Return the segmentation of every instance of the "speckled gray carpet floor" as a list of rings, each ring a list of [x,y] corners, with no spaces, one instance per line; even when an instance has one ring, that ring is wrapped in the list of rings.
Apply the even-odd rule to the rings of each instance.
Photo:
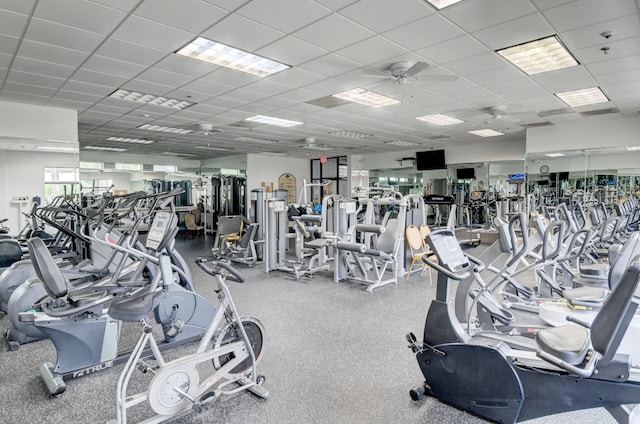
[[[404,337],[407,332],[421,333],[429,303],[435,294],[435,285],[430,287],[426,273],[423,279],[416,274],[408,280],[402,279],[398,285],[386,286],[367,293],[362,285],[354,283],[332,283],[330,274],[317,276],[310,280],[295,281],[286,274],[278,272],[265,274],[261,265],[251,268],[239,265],[247,280],[246,284],[229,284],[240,313],[257,317],[264,323],[267,334],[265,352],[258,372],[266,376],[265,386],[270,392],[269,400],[261,400],[250,394],[243,394],[216,404],[200,415],[192,414],[174,421],[180,423],[267,423],[274,424],[324,423],[479,423],[484,421],[429,398],[419,402],[410,401],[408,392],[423,379],[414,355],[406,346]],[[0,423],[32,423],[47,424],[70,423],[101,423],[116,417],[115,402],[116,383],[122,366],[69,382],[65,393],[55,399],[48,396],[38,374],[38,368],[44,361],[56,359],[51,342],[41,341],[20,347],[20,351],[0,353]],[[590,410],[539,419],[528,423],[615,423],[607,413],[600,410]],[[207,253],[212,238],[195,240],[178,240],[178,248],[191,263],[195,256]],[[198,292],[210,299],[214,298],[209,277],[193,265]],[[139,326],[130,324],[123,329],[121,346],[131,346],[138,337]],[[138,422],[149,413],[143,407],[133,413],[131,422]],[[169,353],[174,356],[186,353],[189,349],[181,349]],[[0,321],[0,332],[7,326],[6,318]]]

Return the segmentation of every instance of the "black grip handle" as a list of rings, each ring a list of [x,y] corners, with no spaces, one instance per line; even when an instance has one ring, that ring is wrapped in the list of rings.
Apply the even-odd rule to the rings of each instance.
[[[245,279],[235,268],[228,263],[218,261],[210,260],[206,258],[202,257],[198,257],[195,261],[198,266],[203,270],[210,275],[215,276],[221,274],[221,270],[227,271],[231,279],[239,283],[244,283]]]

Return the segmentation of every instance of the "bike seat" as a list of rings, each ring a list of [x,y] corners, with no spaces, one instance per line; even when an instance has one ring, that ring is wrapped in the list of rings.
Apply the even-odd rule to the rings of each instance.
[[[605,276],[608,274],[609,266],[608,264],[591,264],[587,265],[580,265],[580,272],[582,275],[595,276]]]
[[[539,330],[536,336],[536,341],[540,349],[572,365],[579,365],[583,361],[590,346],[589,330],[583,327],[576,325],[566,325],[558,327],[548,328]]]
[[[151,312],[160,302],[166,295],[164,292],[152,292],[139,296],[126,298],[113,302],[109,307],[108,313],[112,318],[124,321],[140,321],[145,319],[149,316]]]

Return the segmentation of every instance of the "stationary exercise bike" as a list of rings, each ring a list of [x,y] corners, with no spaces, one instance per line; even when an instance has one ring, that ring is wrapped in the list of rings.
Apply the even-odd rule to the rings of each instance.
[[[215,401],[224,396],[236,394],[247,390],[261,398],[268,398],[268,392],[262,385],[265,377],[257,374],[256,365],[264,349],[264,328],[261,322],[254,318],[240,317],[225,281],[227,277],[241,283],[245,280],[231,265],[221,262],[209,262],[204,258],[198,258],[196,262],[200,268],[215,278],[219,305],[217,311],[194,353],[167,362],[163,359],[151,327],[145,320],[154,304],[160,301],[165,294],[164,287],[152,288],[146,297],[114,303],[108,312],[114,318],[124,320],[141,320],[142,334],[120,376],[117,387],[117,421],[110,421],[120,424],[127,423],[127,409],[146,401],[155,415],[145,420],[144,423],[160,423],[194,411],[201,414]],[[133,395],[126,394],[130,380],[136,369],[155,374],[147,390]],[[163,255],[159,259],[163,285],[171,278],[169,258]],[[148,360],[140,361],[148,345],[151,350],[157,366],[148,366]],[[214,368],[202,379],[200,373],[209,368],[202,367],[206,363],[211,363]]]
[[[527,350],[511,342],[511,336],[498,333],[469,335],[456,318],[454,305],[449,298],[449,281],[461,281],[483,271],[484,265],[481,261],[463,253],[452,231],[441,230],[431,233],[427,240],[438,261],[422,259],[439,272],[436,299],[432,301],[426,320],[422,344],[413,333],[407,335],[409,346],[417,356],[418,363],[426,381],[411,391],[411,397],[417,401],[425,395],[433,396],[451,405],[496,422],[511,423],[559,413],[603,406],[617,419],[623,412],[638,417],[638,407],[626,411],[624,405],[640,404],[640,369],[632,367],[629,355],[618,353],[618,347],[638,307],[639,301],[635,295],[640,279],[640,261],[636,258],[605,302],[589,329],[575,319],[575,324],[539,330],[534,343]]]

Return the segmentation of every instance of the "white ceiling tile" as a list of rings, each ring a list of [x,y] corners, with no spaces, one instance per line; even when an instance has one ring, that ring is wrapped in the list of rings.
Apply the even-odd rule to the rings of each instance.
[[[118,60],[96,55],[92,55],[83,65],[83,69],[106,73],[113,75],[120,76],[128,79],[134,77],[144,71],[145,67],[141,65]]]
[[[537,74],[532,76],[532,79],[542,86],[553,92],[558,91],[563,91],[558,88],[566,85],[570,85],[573,81],[582,80],[589,78],[593,83],[593,80],[584,66],[575,66],[563,69]]]
[[[54,89],[58,89],[64,84],[65,80],[63,79],[34,74],[13,70],[12,69],[7,77],[7,81],[28,85],[33,85],[33,86],[50,88]]]
[[[303,87],[309,84],[322,80],[326,77],[317,73],[306,70],[299,68],[290,68],[269,77],[270,80],[279,81],[294,85],[299,87]]]
[[[391,42],[384,38],[379,36],[375,36],[342,49],[336,51],[336,53],[349,59],[365,65],[368,65],[392,58],[407,52],[407,50],[394,43]]]
[[[202,36],[227,45],[250,52],[252,52],[284,36],[284,33],[273,29],[259,23],[237,15],[230,15],[218,23],[208,30],[202,33]]]
[[[334,51],[374,35],[374,33],[347,19],[337,14],[332,14],[292,34],[296,37],[330,51]]]
[[[447,64],[446,68],[461,75],[468,75],[491,69],[499,68],[505,66],[507,62],[494,52],[490,52],[452,62]]]
[[[200,93],[180,88],[175,90],[168,93],[167,94],[169,97],[182,100],[185,100],[197,103],[207,100],[213,96],[204,93]]]
[[[318,4],[310,0],[279,0],[277,3],[277,10],[274,10],[274,2],[271,0],[254,0],[249,3],[238,10],[238,14],[273,28],[284,33],[290,33],[319,19],[331,13],[331,10]]]
[[[154,0],[145,2],[135,10],[134,14],[146,18],[193,33],[200,33],[227,15],[227,11],[214,5],[197,0],[181,0],[177,2],[173,0]]]
[[[109,38],[99,47],[95,54],[107,57],[147,66],[151,65],[167,55],[167,52],[136,44],[114,38]]]
[[[0,9],[0,34],[6,35],[14,37],[20,37],[25,29],[25,25],[27,21],[27,16],[20,14]]]
[[[92,2],[104,5],[109,7],[118,9],[126,12],[130,12],[139,2],[139,0],[91,0]]]
[[[358,1],[359,0],[315,0],[319,3],[335,11],[339,10],[349,5]]]
[[[4,91],[18,93],[23,93],[36,96],[45,97],[50,97],[56,92],[56,88],[50,88],[18,83],[14,82],[6,81],[4,87]]]
[[[427,6],[425,2],[421,0],[396,0],[392,2],[381,2],[378,0],[362,0],[341,10],[340,13],[348,18],[377,33],[381,33],[419,19],[430,15],[434,13],[433,9]]]
[[[440,13],[457,25],[469,32],[473,32],[478,30],[509,21],[513,19],[533,13],[536,11],[529,0],[512,0],[506,1],[484,0],[475,0],[459,3],[454,7],[443,9]]]
[[[330,95],[338,93],[354,88],[354,85],[343,81],[338,79],[327,78],[323,80],[316,83],[311,84],[305,87],[306,88],[325,95]]]
[[[257,104],[264,106],[271,109],[281,109],[289,107],[297,103],[296,101],[293,101],[276,96],[264,99],[263,99],[256,103]]]
[[[219,66],[199,60],[175,54],[171,54],[160,61],[153,67],[157,68],[186,76],[190,76],[195,78],[200,77],[213,71],[219,68]]]
[[[596,77],[597,81],[602,84],[607,84],[612,83],[614,84],[623,82],[634,81],[640,81],[640,72],[631,68],[630,70],[622,71],[600,75]]]
[[[19,39],[14,37],[3,35],[0,34],[0,53],[1,53],[13,56],[17,47]]]
[[[495,50],[516,45],[546,37],[554,34],[553,28],[539,14],[536,13],[519,18],[497,25],[475,32],[472,35],[492,49]]]
[[[382,34],[384,36],[410,50],[416,50],[428,46],[437,44],[450,39],[457,38],[465,33],[439,14],[435,14],[389,31]]]
[[[228,11],[234,11],[250,1],[252,0],[202,0],[208,3],[222,8]]]
[[[578,61],[584,64],[589,64],[604,61],[611,61],[620,58],[640,54],[640,37],[629,38],[617,41],[611,41],[603,44],[610,48],[606,55],[600,50],[601,46],[586,47],[586,48],[574,50],[573,52]]]
[[[18,56],[24,57],[70,66],[78,66],[88,57],[87,53],[82,52],[75,50],[58,47],[51,45],[27,40],[23,40],[18,51]]]
[[[21,57],[17,57],[12,65],[12,70],[15,70],[53,77],[66,79],[71,76],[75,69],[76,68],[52,63]]]
[[[260,80],[261,77],[243,72],[223,67],[220,68],[202,77],[204,79],[208,81],[212,81],[216,83],[226,85],[231,87],[238,88],[254,82]]]
[[[484,86],[489,90],[508,99],[512,100],[517,103],[515,99],[531,96],[532,97],[538,97],[550,94],[543,88],[523,76],[521,79],[514,79],[495,84],[491,84]]]
[[[103,34],[109,34],[126,16],[125,12],[120,11],[83,0],[51,0],[49,1],[39,2],[34,13],[34,17],[42,18],[46,20]]]
[[[114,32],[113,37],[121,39],[145,46],[155,48],[168,53],[176,51],[188,43],[195,37],[194,34],[169,26],[136,16],[129,16],[121,26]]]
[[[469,80],[479,85],[483,85],[495,83],[511,79],[518,78],[522,77],[522,71],[520,71],[514,67],[506,66],[501,67],[488,70],[464,76]]]
[[[325,55],[328,51],[319,47],[306,42],[291,36],[286,36],[272,43],[267,46],[256,51],[257,54],[282,63],[292,66],[297,66],[312,59]]]
[[[198,79],[187,84],[182,87],[182,89],[193,91],[207,95],[210,97],[221,95],[230,91],[233,90],[234,87],[227,85],[217,83],[212,81],[213,80]]]
[[[444,64],[464,58],[488,52],[489,50],[469,35],[459,37],[436,44],[416,51],[416,53],[422,56],[431,62],[439,64]]]
[[[598,23],[591,25],[560,33],[560,37],[569,49],[579,49],[592,46],[602,46],[607,45],[612,42],[616,42],[628,38],[640,36],[640,27],[637,15],[629,15],[623,17]],[[600,35],[606,31],[612,31],[612,37],[608,40]]]
[[[72,78],[74,80],[91,84],[104,85],[108,86],[113,87],[112,91],[119,87],[126,82],[127,82],[127,78],[92,71],[84,69],[78,69],[74,74]]]
[[[18,1],[14,0],[0,0],[0,9],[10,10],[11,11],[27,15],[31,12],[35,0],[22,0]]]
[[[573,2],[561,5],[544,11],[544,14],[558,32],[564,32],[576,28],[632,14],[637,13],[635,2],[631,0],[611,1],[589,0],[578,0]]]
[[[533,0],[533,3],[538,6],[542,10],[558,6],[562,4],[571,2],[576,0]]]
[[[321,96],[322,94],[315,91],[304,89],[297,89],[282,94],[278,97],[285,99],[291,100],[293,101],[304,102],[315,99]]]
[[[47,101],[46,106],[63,108],[64,109],[74,109],[81,112],[92,106],[92,103],[85,102],[65,99],[57,97],[53,97]]]
[[[175,88],[173,86],[169,86],[157,84],[137,79],[133,79],[128,81],[119,88],[135,91],[142,93],[146,93],[164,96]]]
[[[34,104],[39,105],[44,105],[48,100],[50,96],[39,96],[20,91],[21,92],[15,92],[7,90],[3,90],[2,94],[0,95],[0,99],[6,101],[14,101],[18,103]]]
[[[280,94],[291,90],[296,88],[294,85],[288,84],[267,79],[262,79],[243,88],[272,96]]]
[[[86,83],[81,81],[69,80],[62,86],[61,90],[71,91],[79,93],[83,93],[97,95],[103,97],[115,91],[115,88],[108,86],[99,85]]]
[[[96,33],[58,24],[37,18],[33,18],[30,22],[24,38],[30,40],[55,45],[59,47],[63,47],[85,52],[93,52],[104,39],[104,36]]]
[[[242,103],[250,103],[255,102],[270,96],[268,94],[262,93],[245,88],[240,88],[235,90],[229,91],[224,96],[232,98]]]
[[[231,97],[217,96],[219,97],[212,98],[205,101],[205,104],[214,106],[215,107],[224,108],[225,110],[241,106],[243,103]]]
[[[137,76],[137,79],[165,86],[179,87],[195,79],[191,76],[163,70],[164,69],[149,68]]]
[[[453,91],[447,93],[446,95],[447,97],[456,101],[464,103],[468,99],[473,99],[482,97],[486,97],[492,94],[491,92],[484,88],[476,86],[476,87],[467,88],[463,90]]]
[[[624,57],[609,61],[603,61],[585,65],[590,72],[594,75],[599,75],[617,72],[632,70],[640,71],[640,55],[633,55],[635,56]]]
[[[84,102],[89,104],[93,104],[99,102],[103,97],[98,95],[94,95],[85,93],[81,93],[70,91],[63,90],[59,90],[53,99],[60,99],[77,101]]]
[[[327,55],[307,62],[299,66],[300,68],[329,77],[352,71],[361,67],[361,65],[335,54],[329,54]]]

